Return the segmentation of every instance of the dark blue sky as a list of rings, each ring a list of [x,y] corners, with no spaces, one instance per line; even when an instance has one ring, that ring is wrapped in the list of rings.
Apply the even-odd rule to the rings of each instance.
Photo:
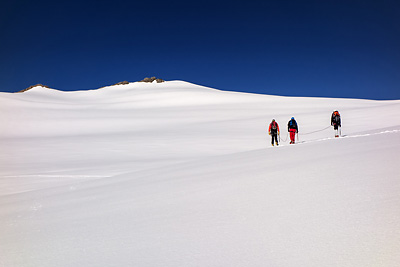
[[[126,80],[131,82],[154,76],[167,80],[182,80],[219,89],[279,95],[343,97],[379,99],[400,99],[400,1],[371,0],[361,1],[348,0],[289,1],[282,0],[266,1],[118,1],[27,1],[14,0],[0,3],[0,92],[15,92],[34,84],[41,83],[60,90],[94,89]]]

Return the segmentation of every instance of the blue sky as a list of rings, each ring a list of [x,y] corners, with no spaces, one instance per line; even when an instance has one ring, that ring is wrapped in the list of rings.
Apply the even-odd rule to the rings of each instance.
[[[287,1],[283,0],[271,1],[118,1],[27,1],[15,0],[0,4],[0,92],[15,92],[34,84],[41,83],[60,90],[94,89],[126,80],[131,82],[154,76],[167,80],[182,80],[223,90],[293,96],[312,96],[381,99],[400,99],[400,2],[383,0],[349,1]]]

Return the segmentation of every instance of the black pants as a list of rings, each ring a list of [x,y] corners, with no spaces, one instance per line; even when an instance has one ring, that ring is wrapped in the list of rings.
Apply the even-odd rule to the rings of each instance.
[[[334,130],[338,130],[338,127],[340,127],[340,125],[336,123],[333,123],[334,129]]]
[[[278,146],[278,142],[277,135],[278,137],[277,133],[271,132],[271,136],[272,140],[271,139],[271,144],[274,145],[274,139],[275,141]]]

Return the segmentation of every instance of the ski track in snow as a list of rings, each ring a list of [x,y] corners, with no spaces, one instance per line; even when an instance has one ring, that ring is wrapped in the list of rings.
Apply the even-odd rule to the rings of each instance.
[[[372,136],[377,135],[386,134],[399,133],[400,131],[400,130],[395,129],[397,130],[389,130],[373,133],[365,134],[347,135],[343,135],[337,138],[338,137],[333,137],[325,138],[314,140],[304,141],[300,141],[299,144],[303,144],[313,142],[317,142],[329,140],[336,140],[346,138],[356,138]]]
[[[80,174],[74,175],[53,175],[37,174],[33,174],[31,175],[6,175],[2,177],[9,178],[22,178],[20,177],[29,178],[35,178],[39,177],[46,178],[62,178],[81,179],[100,178],[108,178],[113,176],[97,175],[78,175]]]
[[[299,144],[305,144],[309,143],[325,141],[330,140],[337,140],[347,138],[356,138],[372,136],[377,135],[386,134],[399,133],[400,131],[400,130],[394,129],[396,130],[387,130],[379,132],[364,134],[347,135],[343,135],[339,137],[329,137],[318,139],[314,139],[316,140],[311,139],[307,141],[296,141],[296,143],[295,145],[287,144],[282,144],[282,141],[277,147],[291,146],[292,147]],[[275,148],[272,146],[268,148]],[[300,134],[299,134],[300,136],[302,135]]]

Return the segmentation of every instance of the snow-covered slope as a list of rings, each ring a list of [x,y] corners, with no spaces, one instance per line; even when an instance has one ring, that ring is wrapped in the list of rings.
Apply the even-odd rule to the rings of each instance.
[[[134,83],[86,91],[66,92],[37,87],[20,94],[0,93],[0,206],[0,266],[395,266],[400,260],[400,176],[397,170],[400,141],[400,101],[285,97],[226,92],[178,81],[161,83]],[[295,145],[288,145],[285,125],[293,115],[299,124],[299,142]],[[281,146],[271,147],[267,128],[273,117],[281,126]],[[335,108],[342,114],[342,138],[335,138],[330,123],[330,115]]]

